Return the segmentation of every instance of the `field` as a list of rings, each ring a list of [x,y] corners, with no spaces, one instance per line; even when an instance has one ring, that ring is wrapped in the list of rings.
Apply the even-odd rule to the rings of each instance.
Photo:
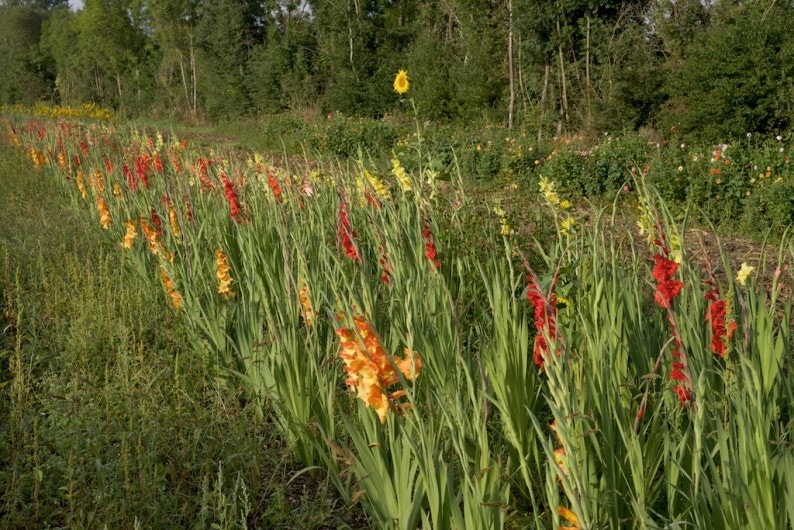
[[[794,454],[792,446],[792,297],[794,249],[789,238],[792,181],[784,139],[719,146],[654,146],[642,138],[611,139],[583,148],[575,142],[531,146],[524,138],[449,145],[419,124],[394,136],[395,147],[355,141],[356,123],[336,130],[332,120],[300,139],[317,142],[309,155],[255,151],[152,128],[138,129],[98,116],[50,115],[8,108],[2,116],[0,241],[2,290],[0,470],[0,519],[4,527],[213,528],[794,528]],[[728,246],[742,256],[724,252],[708,219],[734,220]],[[770,242],[735,238],[762,223]],[[346,153],[327,142],[346,137]]]

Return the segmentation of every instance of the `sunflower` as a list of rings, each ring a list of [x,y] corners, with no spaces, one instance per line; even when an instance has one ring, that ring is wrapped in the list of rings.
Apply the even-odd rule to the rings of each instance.
[[[395,91],[400,95],[407,93],[410,87],[407,71],[400,69],[395,78],[393,86]]]

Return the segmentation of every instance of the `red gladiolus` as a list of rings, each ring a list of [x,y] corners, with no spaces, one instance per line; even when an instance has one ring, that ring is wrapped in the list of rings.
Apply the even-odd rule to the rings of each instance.
[[[657,283],[654,295],[655,300],[660,307],[669,310],[673,300],[680,292],[683,287],[683,283],[673,278],[679,268],[679,264],[667,258],[668,253],[665,246],[658,241],[657,244],[665,255],[658,254],[653,256],[655,262],[652,273]],[[677,330],[675,321],[671,312],[668,316],[675,340],[675,345],[670,352],[674,359],[669,379],[684,384],[677,384],[673,388],[682,406],[686,406],[694,398],[689,390],[691,386],[686,365],[681,353],[682,347]]]
[[[162,236],[163,232],[162,223],[155,209],[152,209],[151,212],[150,219],[155,228],[156,232],[158,236]]]
[[[149,189],[149,184],[147,174],[148,167],[148,163],[141,157],[136,157],[134,164],[136,172],[139,179],[143,184],[145,188]]]
[[[422,236],[424,240],[425,252],[426,257],[433,265],[435,269],[439,269],[441,265],[431,231],[428,221],[424,219],[422,227]]]
[[[87,146],[85,142],[81,141],[80,144],[80,148],[83,155],[87,155]]]
[[[129,187],[133,191],[137,191],[137,182],[134,175],[127,164],[123,164],[122,169],[123,174],[126,181]]]
[[[156,154],[154,158],[154,163],[156,171],[161,173],[163,171],[163,167],[161,159],[159,155],[160,154]]]
[[[669,308],[672,301],[679,293],[683,286],[682,282],[670,279],[657,285],[657,289],[655,293],[655,301],[663,308]]]
[[[672,366],[673,368],[670,374],[670,379],[677,381],[686,381],[686,377],[684,373],[685,368],[683,364],[679,361],[673,361]]]
[[[216,185],[209,177],[208,173],[208,169],[212,162],[211,160],[199,157],[197,161],[198,170],[199,174],[199,178],[201,185],[202,191],[205,191],[209,189],[213,190],[216,189]]]
[[[230,208],[230,214],[233,219],[238,222],[241,214],[241,209],[240,204],[232,183],[225,174],[221,174],[221,178],[226,198]]]
[[[679,401],[682,407],[686,407],[693,399],[693,397],[690,391],[686,389],[683,385],[678,385],[672,388],[674,392],[675,392],[679,399]]]
[[[670,279],[677,271],[679,267],[679,264],[660,255],[654,255],[655,264],[653,270],[653,275],[657,282],[661,283]]]
[[[672,301],[679,293],[683,286],[683,283],[672,278],[678,269],[679,265],[673,261],[659,254],[653,256],[655,263],[653,270],[653,275],[657,282],[656,291],[654,297],[656,301],[661,307],[666,309],[670,308]]]
[[[382,247],[380,249],[381,256],[379,260],[379,263],[383,272],[380,278],[383,283],[390,285],[391,281],[391,268],[388,262],[387,257]]]
[[[182,169],[178,156],[169,149],[168,156],[169,160],[174,170],[177,174],[181,174],[183,170]]]
[[[731,339],[737,327],[736,322],[731,322],[730,325],[726,325],[727,303],[723,300],[715,300],[709,305],[706,320],[710,320],[712,336],[710,347],[713,353],[721,358],[725,357],[727,349],[727,341]]]
[[[353,231],[349,221],[347,209],[345,203],[341,201],[340,206],[338,227],[337,244],[342,246],[344,249],[347,257],[355,261],[360,261],[360,257],[356,248],[354,240],[357,234]]]
[[[268,183],[272,191],[277,203],[280,203],[282,199],[282,189],[274,175],[269,171],[267,173]]]
[[[109,177],[112,173],[113,169],[113,165],[109,157],[105,155],[104,160],[104,162],[107,173]]]
[[[534,324],[537,332],[535,337],[533,353],[533,362],[543,370],[545,357],[549,352],[549,346],[545,336],[556,339],[556,298],[554,294],[550,294],[547,300],[540,287],[531,276],[528,278],[529,284],[527,290],[527,296],[534,309]]]
[[[365,198],[368,204],[377,210],[378,209],[379,209],[381,204],[380,200],[375,197],[371,194],[369,190],[365,190]]]

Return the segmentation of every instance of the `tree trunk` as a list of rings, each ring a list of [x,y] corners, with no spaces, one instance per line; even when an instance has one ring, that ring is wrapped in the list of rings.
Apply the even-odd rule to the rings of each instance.
[[[538,144],[540,144],[542,140],[542,132],[545,119],[545,112],[548,89],[551,72],[551,64],[547,58],[544,71],[544,77],[543,86],[540,103],[540,116],[537,137]]]
[[[586,21],[586,65],[586,103],[587,107],[586,114],[586,127],[589,129],[592,123],[592,91],[590,65],[590,48],[591,44],[590,35],[590,24],[591,20],[588,14]]]
[[[192,80],[192,109],[194,116],[197,112],[197,72],[195,58],[195,50],[193,36],[191,31],[189,43],[190,47],[190,61]]]
[[[569,121],[567,91],[567,82],[561,36],[561,30],[559,20],[557,20],[557,29],[560,40],[558,47],[559,64],[561,80],[561,106],[562,122],[558,124],[558,135],[561,133],[563,124],[567,125]]]
[[[515,99],[514,64],[513,59],[513,18],[512,0],[508,0],[508,14],[509,18],[508,41],[508,55],[509,77],[509,92],[508,115],[508,129],[512,131],[513,127]]]
[[[189,91],[185,72],[184,63],[184,58],[180,49],[179,51],[179,64],[182,82],[184,88],[186,104],[189,111],[190,108],[190,102]]]

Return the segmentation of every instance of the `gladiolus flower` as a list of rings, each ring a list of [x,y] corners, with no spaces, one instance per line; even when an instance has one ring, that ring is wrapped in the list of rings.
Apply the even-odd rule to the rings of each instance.
[[[158,247],[158,240],[157,231],[143,218],[141,218],[141,227],[147,240],[151,252],[156,255]]]
[[[304,280],[300,280],[299,299],[302,310],[301,315],[307,327],[312,327],[314,321],[315,313],[313,310],[309,296],[309,291],[308,286]]]
[[[82,169],[78,169],[76,179],[76,184],[81,195],[83,199],[87,199],[87,192],[84,181],[84,174]]]
[[[365,177],[374,190],[378,198],[384,200],[388,200],[392,197],[389,191],[384,185],[380,179],[373,175],[365,168],[363,171]]]
[[[683,283],[672,278],[680,265],[658,254],[653,256],[655,263],[653,270],[653,275],[657,282],[656,291],[654,295],[655,299],[659,306],[666,309],[670,307],[673,299],[678,295],[683,286]]]
[[[709,305],[706,320],[710,321],[712,336],[710,346],[713,353],[721,358],[725,357],[727,349],[727,341],[731,339],[737,327],[736,322],[731,322],[730,325],[726,325],[727,304],[724,300],[714,300]]]
[[[533,353],[533,362],[543,370],[544,364],[545,356],[549,354],[549,346],[547,342],[547,336],[553,340],[556,339],[556,300],[554,294],[550,294],[548,299],[544,296],[539,285],[530,277],[527,289],[527,296],[533,307],[534,311],[534,323],[536,330]]]
[[[740,269],[737,274],[736,280],[740,285],[745,286],[746,282],[750,275],[755,269],[755,267],[747,265],[747,263],[743,262]]]
[[[137,182],[134,175],[127,164],[123,164],[122,168],[122,172],[127,183],[131,191],[137,191]]]
[[[282,201],[282,189],[278,181],[274,175],[268,170],[267,174],[268,184],[272,191],[275,199],[278,204]]]
[[[138,235],[137,231],[135,227],[135,221],[129,220],[125,222],[126,232],[122,244],[123,248],[128,249],[132,248],[134,241]]]
[[[173,235],[178,238],[181,232],[178,222],[176,211],[171,200],[169,199],[167,200],[168,206],[169,222],[172,229]]]
[[[424,240],[426,258],[431,262],[436,270],[440,269],[441,263],[437,256],[437,251],[428,221],[425,219],[422,226],[422,236]]]
[[[156,210],[152,208],[150,218],[151,221],[156,230],[157,235],[160,237],[163,235],[162,223],[158,214]]]
[[[239,222],[241,213],[241,210],[239,201],[233,185],[229,178],[224,173],[221,176],[225,196],[229,205],[230,211],[230,215],[235,221]]]
[[[390,407],[399,410],[406,409],[406,404],[398,405],[393,402],[405,394],[404,389],[389,393],[387,388],[401,381],[398,372],[407,380],[414,381],[421,371],[422,365],[421,358],[417,352],[412,352],[406,348],[402,359],[398,359],[387,353],[374,329],[362,316],[354,316],[355,329],[340,328],[335,331],[340,338],[340,357],[345,364],[345,370],[347,374],[346,383],[351,390],[357,392],[357,398],[375,410],[382,425],[386,422],[387,414]]]
[[[105,201],[101,196],[97,200],[97,207],[100,217],[100,223],[103,229],[108,230],[111,223],[111,216],[107,205]]]
[[[673,390],[679,398],[679,401],[682,407],[686,407],[693,398],[691,393],[685,386],[681,385],[673,386]]]
[[[145,188],[149,189],[149,183],[147,175],[147,171],[149,170],[149,161],[143,157],[135,157],[134,165],[137,175],[139,179],[143,184]]]
[[[165,268],[161,264],[160,271],[161,279],[168,295],[170,297],[173,307],[177,310],[181,309],[183,301],[181,295],[175,288],[174,283]]]
[[[234,281],[230,274],[231,267],[228,262],[228,259],[221,249],[217,249],[215,253],[216,255],[216,275],[218,282],[217,293],[227,300],[235,296],[235,292],[231,288],[232,281]]]
[[[392,172],[395,176],[403,192],[409,192],[412,188],[412,183],[410,179],[407,175],[404,168],[401,165],[399,159],[395,158],[391,160],[391,162],[393,167]]]
[[[347,208],[343,200],[340,205],[337,240],[337,244],[341,245],[344,249],[347,257],[355,261],[360,261],[360,257],[357,250],[354,240],[356,233],[352,230],[348,216]]]
[[[560,528],[574,529],[578,529],[578,519],[574,512],[567,508],[563,506],[558,506],[558,515],[566,521],[574,525],[573,527],[562,527]]]

